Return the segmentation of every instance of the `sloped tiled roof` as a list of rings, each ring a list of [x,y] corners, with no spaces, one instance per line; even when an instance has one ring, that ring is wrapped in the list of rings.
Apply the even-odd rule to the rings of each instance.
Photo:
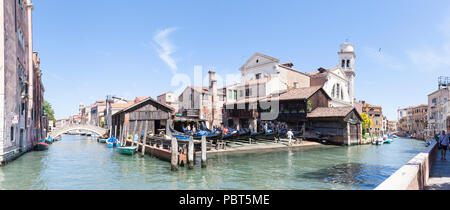
[[[350,106],[346,107],[321,107],[317,108],[310,113],[309,112],[307,118],[316,118],[335,117],[345,117],[351,112],[355,109],[354,108]]]
[[[266,98],[269,100],[291,100],[308,99],[312,96],[317,92],[323,88],[320,86],[312,86],[314,87],[301,88],[293,89],[281,92],[279,96],[272,97]],[[325,95],[329,98],[325,91],[323,91]]]

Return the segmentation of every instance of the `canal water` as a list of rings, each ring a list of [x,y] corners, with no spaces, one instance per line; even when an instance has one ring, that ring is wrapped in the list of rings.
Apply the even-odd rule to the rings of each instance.
[[[53,144],[49,151],[29,153],[4,167],[0,167],[0,189],[23,190],[97,190],[101,189],[124,190],[212,190],[220,189],[229,190],[329,190],[345,190],[349,189],[362,190],[374,189],[403,165],[425,148],[425,144],[421,141],[406,139],[396,139],[391,145],[374,146],[370,145],[346,147],[333,147],[262,153],[246,154],[216,155],[209,157],[207,169],[201,169],[198,164],[193,171],[182,168],[176,172],[171,172],[169,163],[147,156],[141,159],[140,155],[130,156],[124,156],[89,137],[77,136],[64,136],[62,141]]]

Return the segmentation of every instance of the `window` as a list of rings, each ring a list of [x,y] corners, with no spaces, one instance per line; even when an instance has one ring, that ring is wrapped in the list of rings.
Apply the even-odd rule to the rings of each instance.
[[[246,94],[246,98],[247,97],[251,96],[251,90],[252,89],[248,88],[244,91],[246,91],[245,96]]]
[[[344,96],[343,89],[341,89],[341,100],[344,100]]]
[[[341,89],[340,88],[340,84],[338,84],[336,85],[337,89],[336,87],[337,94],[336,92],[336,98],[338,98],[339,100],[340,96]]]
[[[299,88],[299,83],[298,82],[294,82],[294,88]]]
[[[233,90],[228,90],[228,99],[232,100],[233,98]]]
[[[255,78],[256,76],[256,79],[260,79],[261,77],[261,73],[257,73],[259,74],[256,74]]]
[[[10,138],[11,142],[14,142],[14,128],[15,127],[11,126],[11,137]]]
[[[350,68],[351,63],[350,60],[347,60],[347,68]]]
[[[19,26],[17,34],[19,43],[22,48],[25,49],[25,43],[24,34],[21,28]]]
[[[335,93],[336,85],[334,85],[332,89],[331,97],[334,98],[335,97]]]
[[[237,90],[234,90],[234,100],[237,100]]]
[[[345,60],[342,60],[342,68],[345,68]]]
[[[240,92],[239,97],[243,97],[243,90],[240,90]]]

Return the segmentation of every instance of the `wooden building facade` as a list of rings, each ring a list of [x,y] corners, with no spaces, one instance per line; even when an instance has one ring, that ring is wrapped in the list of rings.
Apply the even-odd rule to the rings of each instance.
[[[356,109],[352,107],[321,107],[316,109],[312,112],[308,114],[308,127],[310,128],[307,132],[311,135],[319,135],[326,139],[335,144],[343,145],[347,145],[362,144],[362,119]]]
[[[112,117],[112,136],[117,137],[115,138],[123,137],[123,134],[127,135],[130,134],[136,134],[140,132],[148,131],[152,131],[154,133],[159,133],[159,131],[165,131],[167,127],[168,121],[170,122],[172,118],[172,114],[174,110],[170,107],[157,102],[151,98],[147,99],[129,107],[122,110],[116,113]]]

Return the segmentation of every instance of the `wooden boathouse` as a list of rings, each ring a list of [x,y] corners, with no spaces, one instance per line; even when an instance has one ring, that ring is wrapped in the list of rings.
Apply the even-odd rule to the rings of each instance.
[[[117,138],[123,136],[123,134],[134,134],[137,132],[150,131],[155,134],[159,133],[159,131],[164,131],[167,127],[167,122],[172,119],[172,114],[174,110],[170,107],[157,102],[153,98],[149,98],[129,107],[122,110],[116,113],[112,117],[112,124],[113,136]]]
[[[162,104],[150,98],[122,110],[116,113],[112,116],[112,122],[113,130],[112,135],[118,139],[123,146],[136,146],[136,151],[141,153],[143,157],[146,153],[163,160],[170,161],[172,166],[172,170],[176,170],[179,165],[188,165],[192,169],[195,161],[195,149],[194,144],[201,144],[202,167],[206,167],[206,138],[202,138],[202,141],[186,140],[178,140],[172,137],[171,130],[173,126],[173,114],[174,110],[170,107]],[[137,141],[127,138],[130,134],[138,137]]]
[[[311,128],[307,135],[319,135],[323,138],[335,144],[344,145],[348,145],[361,144],[362,138],[362,119],[356,109],[352,107],[320,107],[308,114],[308,127]]]

